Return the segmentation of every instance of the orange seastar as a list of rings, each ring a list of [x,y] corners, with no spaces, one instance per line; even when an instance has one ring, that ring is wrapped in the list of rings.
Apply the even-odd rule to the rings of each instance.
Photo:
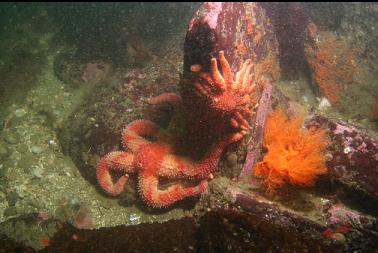
[[[222,69],[223,75],[218,71],[216,58],[211,59],[211,73],[199,73],[203,81],[194,84],[197,93],[207,99],[206,109],[225,117],[227,121],[236,131],[221,137],[212,147],[208,153],[198,160],[175,154],[175,136],[168,134],[153,122],[145,120],[137,120],[130,123],[123,132],[122,141],[123,146],[128,152],[120,151],[112,152],[104,156],[98,164],[96,174],[98,182],[104,191],[113,196],[119,195],[123,190],[130,173],[138,173],[138,183],[140,195],[151,207],[164,207],[184,198],[200,194],[207,188],[208,181],[216,167],[221,154],[226,146],[243,138],[246,134],[249,127],[247,117],[252,115],[252,99],[249,94],[254,90],[254,82],[251,73],[252,68],[250,60],[246,61],[241,69],[236,75],[236,81],[233,80],[233,74],[223,52],[219,52],[219,59]],[[173,93],[165,93],[148,101],[153,104],[165,102],[170,102],[177,104],[181,102],[181,98]],[[170,185],[165,188],[161,187],[161,178],[168,178]],[[113,180],[112,175],[113,171],[122,174],[117,180]],[[201,68],[196,68],[199,72]]]
[[[172,151],[172,146],[165,141],[173,138],[161,130],[159,126],[150,121],[144,120],[136,120],[131,123],[125,128],[122,138],[123,147],[130,152],[117,151],[109,153],[101,159],[97,167],[97,179],[101,187],[109,194],[114,196],[118,195],[122,192],[127,181],[130,173],[138,172],[139,191],[145,201],[153,207],[164,207],[184,198],[200,194],[206,189],[208,184],[207,180],[216,167],[218,161],[225,146],[242,138],[244,133],[234,133],[220,140],[206,156],[201,160],[196,162],[187,157],[176,156]],[[179,179],[183,180],[187,179],[187,184],[180,182],[174,184],[164,189],[160,189],[159,182],[159,178]],[[113,182],[111,171],[123,173],[116,182]],[[197,184],[194,187],[189,185],[189,179],[197,180]],[[147,138],[156,138],[160,142],[152,142]]]

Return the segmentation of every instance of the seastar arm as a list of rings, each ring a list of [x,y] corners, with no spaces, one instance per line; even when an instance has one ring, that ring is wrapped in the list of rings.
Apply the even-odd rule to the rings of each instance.
[[[233,77],[234,77],[230,66],[228,61],[226,59],[223,51],[220,51],[218,56],[220,65],[222,69],[222,75],[218,68],[217,58],[212,58],[211,60],[210,73],[200,73],[200,77],[205,80],[206,85],[210,87],[207,88],[211,88],[221,92],[226,90],[227,89],[232,88],[233,81]]]
[[[100,160],[97,167],[96,172],[96,176],[100,186],[104,191],[113,196],[119,195],[123,190],[124,186],[128,179],[128,174],[134,171],[133,161],[134,155],[126,152],[118,151],[109,153]],[[111,171],[117,172],[122,174],[116,182],[113,182]]]
[[[171,103],[175,105],[179,104],[182,100],[182,98],[178,95],[177,94],[172,92],[173,93],[164,93],[158,96],[148,99],[148,103],[151,104],[155,105],[156,104],[167,103]]]
[[[213,94],[212,96],[211,86],[210,88],[209,85],[205,84],[196,83],[194,84],[195,90],[199,95],[202,95],[208,98],[208,99],[212,98]]]
[[[216,88],[218,87],[214,85],[214,82],[212,76],[208,73],[204,72],[206,73],[200,73],[200,77],[205,80],[208,85],[212,87]]]
[[[237,113],[236,111],[231,119],[235,120],[238,124],[239,127],[238,128],[245,130],[247,130],[251,128],[251,127],[247,120],[245,120],[245,119],[241,114],[241,113],[237,111]]]
[[[231,86],[233,82],[233,74],[230,66],[224,55],[224,53],[225,52],[221,51],[219,53],[219,61],[221,65],[222,69],[223,76],[226,84],[227,86],[227,88],[231,88]]]
[[[181,184],[176,184],[169,187],[163,190],[159,188],[159,181],[157,177],[153,175],[146,176],[141,173],[139,176],[139,189],[140,193],[147,203],[153,207],[158,208],[170,205],[174,203],[187,197],[198,195],[204,192],[207,188],[208,184],[207,180],[202,180],[198,185],[194,186],[185,186]]]
[[[203,159],[199,161],[194,163],[192,168],[187,168],[186,172],[195,173],[191,176],[200,179],[209,177],[211,173],[213,173],[217,166],[219,160],[226,146],[232,143],[236,142],[240,140],[245,136],[247,132],[243,130],[232,134],[225,138],[221,139]]]
[[[222,91],[226,89],[226,84],[224,79],[218,69],[217,61],[216,58],[212,58],[211,61],[211,68],[210,66],[211,71],[211,75],[213,80],[214,86],[215,86],[221,90],[223,90]]]
[[[165,155],[159,170],[159,176],[173,178],[182,178],[189,177],[199,179],[204,179],[209,177],[211,173],[215,170],[221,155],[225,147],[231,143],[235,142],[243,138],[247,131],[242,130],[242,131],[232,134],[228,137],[221,140],[216,144],[204,158],[196,162],[188,158],[184,157],[177,156],[172,154]]]
[[[240,84],[244,83],[244,81],[250,74],[251,69],[252,65],[250,58],[243,63],[242,68],[238,71],[236,75],[236,79],[232,86],[233,89],[238,89]],[[248,71],[250,73],[247,73],[247,69]]]
[[[243,92],[245,91],[245,87],[246,88],[253,84],[252,79],[253,81],[252,77],[253,77],[251,73],[253,65],[251,64],[250,63],[247,67],[243,80],[243,82],[240,82],[239,87],[242,91]]]
[[[122,134],[122,141],[123,147],[126,149],[130,149],[133,153],[137,152],[141,145],[150,144],[151,142],[147,139],[144,137],[156,137],[160,132],[160,127],[156,124],[150,121],[146,120],[136,120],[127,125]]]

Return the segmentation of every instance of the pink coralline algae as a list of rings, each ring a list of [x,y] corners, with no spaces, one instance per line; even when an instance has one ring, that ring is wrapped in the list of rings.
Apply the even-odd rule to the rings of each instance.
[[[346,234],[353,230],[363,231],[367,228],[374,226],[376,226],[376,219],[368,215],[361,214],[360,212],[346,208],[346,207],[340,204],[338,204],[333,206],[326,210],[327,228],[323,232],[323,236],[330,238],[336,233]]]
[[[222,2],[208,2],[204,4],[207,11],[203,18],[203,22],[204,22],[209,25],[209,26],[211,29],[215,29],[217,25],[218,17],[219,13],[222,11]],[[192,30],[193,25],[195,20],[197,19],[193,19],[189,24],[189,30]]]
[[[220,2],[209,2],[205,4],[208,10],[208,12],[204,19],[206,23],[208,23],[210,27],[210,28],[215,29],[215,26],[216,28],[219,13],[222,11],[222,3]]]
[[[344,207],[340,206],[331,206],[327,211],[328,216],[329,216],[327,221],[330,226],[338,226],[346,224],[350,224],[355,226],[358,227],[361,225],[361,215],[359,212],[355,211],[348,210]]]
[[[319,116],[315,116],[307,122],[307,127],[313,127],[322,126],[328,128],[333,143],[331,152],[332,154],[331,160],[327,161],[327,165],[332,175],[346,182],[353,181],[372,196],[377,192],[378,182],[378,174],[377,167],[378,163],[376,158],[378,153],[378,140],[368,134],[368,133],[358,129],[345,122],[339,121],[335,121]]]

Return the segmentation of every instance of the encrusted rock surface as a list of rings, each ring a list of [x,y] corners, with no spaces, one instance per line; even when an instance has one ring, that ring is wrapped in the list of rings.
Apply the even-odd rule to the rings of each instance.
[[[61,54],[56,52],[40,59],[44,66],[32,79],[23,73],[21,81],[38,79],[28,92],[21,93],[22,101],[15,101],[2,112],[0,122],[0,212],[0,252],[78,252],[89,251],[104,252],[115,251],[140,252],[313,252],[374,252],[378,241],[377,202],[377,140],[374,135],[350,123],[323,116],[311,117],[306,126],[327,127],[334,145],[330,146],[328,166],[330,173],[320,179],[314,188],[308,189],[289,187],[275,196],[267,196],[258,184],[249,182],[253,165],[261,151],[261,138],[265,116],[271,105],[282,102],[276,92],[275,82],[280,78],[278,51],[293,42],[300,47],[306,35],[303,27],[294,23],[309,17],[324,30],[341,26],[338,20],[323,23],[318,20],[329,14],[314,11],[301,16],[306,5],[294,4],[281,9],[274,4],[244,3],[204,3],[190,22],[183,54],[180,47],[183,38],[174,35],[156,51],[150,52],[150,44],[135,46],[143,40],[137,38],[131,39],[124,51],[131,66],[121,66],[125,62],[116,57],[115,63],[107,62],[106,72],[86,82],[81,79],[86,65],[102,61],[101,52],[93,54],[99,59],[91,59],[89,50],[79,62],[64,56],[57,65],[53,63]],[[179,77],[183,67],[183,79],[191,79],[190,66],[198,64],[208,69],[210,61],[221,49],[236,71],[241,61],[251,57],[255,65],[255,76],[269,78],[271,85],[264,87],[251,138],[246,138],[240,151],[236,146],[230,148],[219,167],[228,178],[216,174],[205,194],[198,199],[192,199],[163,210],[151,210],[136,200],[135,183],[129,185],[120,200],[104,197],[94,183],[94,167],[99,156],[118,147],[120,132],[124,125],[138,117],[151,118],[163,124],[170,120],[172,108],[164,108],[165,114],[156,114],[154,108],[145,109],[145,100],[164,91],[176,91],[180,88]],[[293,23],[290,32],[301,31],[300,38],[282,42],[277,36],[277,26],[268,10],[278,10],[282,21],[287,14]],[[345,6],[342,27],[348,35],[360,26],[367,30],[363,17],[357,4]],[[45,48],[51,37],[46,36],[37,43],[35,54],[42,55],[52,49]],[[286,55],[286,62],[304,55],[304,51],[294,55]],[[20,46],[16,46],[13,56],[4,60],[12,63]],[[369,4],[369,15],[377,10],[374,4]],[[17,82],[11,75],[4,79],[7,83]],[[349,21],[358,16],[356,27]],[[42,12],[35,19],[43,19],[47,16]],[[115,53],[106,51],[107,60]],[[93,38],[93,34],[87,38],[80,36],[80,41]],[[55,72],[60,65],[65,73]],[[5,73],[7,68],[1,67],[0,74]],[[109,38],[108,34],[102,34],[100,38]],[[126,40],[127,36],[120,39],[120,44]],[[100,42],[92,47],[98,49]],[[245,160],[247,146],[249,154]]]
[[[326,164],[329,170],[329,180],[336,180],[342,187],[349,200],[361,204],[376,215],[378,214],[378,198],[377,194],[378,186],[378,162],[377,158],[378,150],[378,141],[377,137],[344,121],[330,119],[320,116],[315,116],[306,123],[307,127],[322,127],[328,129],[330,137],[332,141],[332,146],[330,149],[330,157]],[[345,197],[339,192],[341,198]],[[334,183],[332,185],[338,185]]]

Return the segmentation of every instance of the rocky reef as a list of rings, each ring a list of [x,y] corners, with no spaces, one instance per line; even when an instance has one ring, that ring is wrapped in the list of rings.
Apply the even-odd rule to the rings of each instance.
[[[377,155],[378,149],[376,111],[376,33],[371,31],[377,24],[377,5],[358,3],[324,4],[310,3],[247,3],[161,4],[133,3],[106,7],[99,3],[36,8],[29,11],[22,7],[5,6],[3,30],[7,36],[1,42],[4,55],[0,67],[0,98],[4,99],[0,109],[0,252],[81,252],[86,251],[179,252],[375,252],[378,236]],[[96,167],[106,153],[124,155],[123,148],[135,144],[129,140],[121,142],[122,129],[137,118],[154,122],[163,132],[181,136],[174,141],[162,138],[157,144],[171,144],[182,162],[184,154],[197,162],[222,136],[244,132],[242,140],[218,149],[215,166],[198,178],[192,175],[173,182],[169,177],[161,191],[178,183],[189,187],[206,180],[206,187],[182,200],[157,205],[138,191],[141,183],[137,173],[128,176],[117,197],[109,196],[98,183]],[[312,187],[293,184],[286,178],[278,189],[269,194],[263,178],[255,177],[255,166],[269,154],[269,145],[263,140],[268,113],[278,108],[284,109],[288,114],[303,116],[302,131],[322,129],[329,139],[328,147],[321,153],[327,172],[314,178]],[[254,116],[237,117],[237,111],[226,112],[217,98],[229,90],[233,100],[240,93],[242,98],[248,95],[248,108]],[[246,86],[233,84],[230,73],[237,73],[247,60],[244,70],[250,69],[256,89],[248,93]],[[106,158],[104,168],[125,166],[126,161]],[[181,96],[182,104],[159,102],[171,100],[173,92]],[[130,124],[124,138],[134,136]],[[148,141],[156,142],[162,136],[152,136]],[[8,18],[18,13],[19,21]],[[27,31],[32,31],[30,36],[20,36]]]

